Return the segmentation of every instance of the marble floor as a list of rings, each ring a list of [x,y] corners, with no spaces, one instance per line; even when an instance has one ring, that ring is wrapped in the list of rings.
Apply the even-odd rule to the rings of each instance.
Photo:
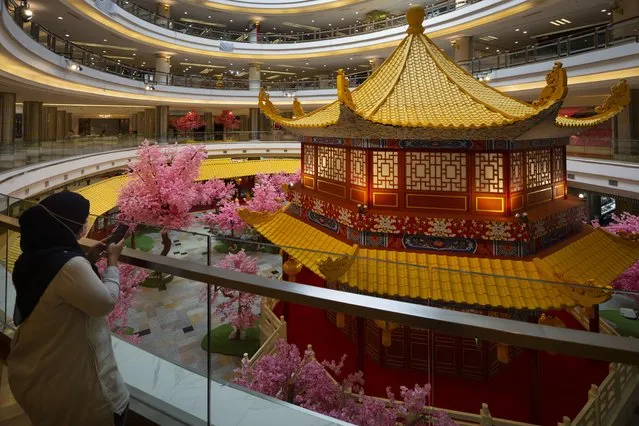
[[[200,343],[207,331],[207,305],[205,301],[200,301],[200,293],[206,289],[205,284],[175,277],[165,288],[142,288],[128,314],[128,324],[140,338],[139,347],[166,360],[203,375],[207,374],[207,352],[201,348]],[[201,225],[196,225],[187,232],[169,232],[172,246],[169,256],[199,263],[206,263],[206,254],[207,238],[212,238],[212,247],[216,242]],[[211,375],[217,379],[227,380],[232,376],[233,370],[240,365],[240,358],[218,354],[210,354]],[[258,274],[272,278],[279,276],[281,261],[280,255],[255,252],[249,254],[257,258]],[[159,252],[162,245],[159,233],[146,234],[154,240],[153,252]],[[213,252],[211,256],[211,264],[214,264],[225,255]],[[221,322],[212,314],[210,327],[215,328]],[[215,306],[223,300],[223,295],[210,307],[213,313]]]

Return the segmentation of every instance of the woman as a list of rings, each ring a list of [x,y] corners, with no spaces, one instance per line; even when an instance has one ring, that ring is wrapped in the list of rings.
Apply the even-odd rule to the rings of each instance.
[[[34,425],[79,426],[123,425],[128,407],[129,394],[116,365],[106,315],[114,308],[119,296],[119,276],[117,261],[123,246],[123,241],[107,246],[107,266],[101,281],[94,266],[84,255],[77,240],[87,232],[87,220],[89,213],[89,201],[80,195],[70,192],[61,192],[48,197],[22,214],[19,220],[21,232],[21,254],[14,267],[13,280],[17,295],[14,319],[18,326],[8,361],[9,384],[14,396]],[[93,250],[89,257],[97,258],[98,250]]]

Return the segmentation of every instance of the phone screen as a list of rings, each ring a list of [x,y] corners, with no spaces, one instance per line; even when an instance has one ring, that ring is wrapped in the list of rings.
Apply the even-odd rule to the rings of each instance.
[[[114,232],[107,238],[107,244],[114,244],[120,242],[126,235],[129,229],[129,226],[125,224],[119,224],[116,228]]]

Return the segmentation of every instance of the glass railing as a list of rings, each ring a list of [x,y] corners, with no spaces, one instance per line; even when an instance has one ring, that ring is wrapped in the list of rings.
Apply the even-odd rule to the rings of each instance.
[[[478,75],[494,70],[550,60],[628,43],[639,43],[639,17],[615,23],[597,27],[584,32],[571,35],[547,42],[527,46],[520,49],[460,62],[459,64],[463,66],[473,74]]]
[[[115,0],[116,4],[125,11],[147,22],[181,33],[203,38],[236,42],[248,42],[272,44],[295,43],[311,42],[353,36],[407,25],[405,15],[392,16],[374,21],[360,23],[344,27],[338,27],[307,32],[274,33],[269,31],[256,33],[221,30],[217,29],[213,26],[178,21],[165,17],[143,7],[130,0]],[[445,0],[426,5],[425,10],[427,19],[451,12],[465,6],[482,1],[480,0],[467,0],[463,2],[455,0]]]
[[[438,424],[442,412],[459,423],[513,425],[558,423],[567,415],[577,424],[598,415],[604,425],[624,402],[623,395],[639,383],[639,370],[634,366],[639,358],[638,327],[629,316],[636,313],[639,292],[608,288],[595,290],[589,282],[560,282],[535,275],[533,260],[470,261],[470,268],[460,267],[468,257],[435,256],[428,262],[414,256],[409,264],[383,251],[352,255],[352,246],[343,242],[321,247],[319,239],[301,234],[289,244],[275,245],[251,230],[235,236],[218,232],[198,220],[209,211],[196,211],[193,225],[183,230],[166,230],[139,224],[121,259],[122,264],[146,268],[149,275],[140,283],[126,317],[114,319],[115,351],[126,382],[145,391],[166,396],[163,402],[215,425],[236,424],[240,416],[257,416],[244,424],[308,424],[308,417],[287,423],[271,422],[271,409],[291,416],[314,416],[293,405],[302,405],[356,424],[365,424],[361,416],[379,415],[403,421],[408,417]],[[0,218],[0,257],[5,268],[0,279],[2,320],[9,330],[15,295],[11,278],[12,265],[18,253],[16,223],[6,216]],[[412,389],[415,384],[430,386],[430,391],[409,392],[406,398],[408,412],[385,401],[387,385],[401,402],[400,385]],[[117,223],[115,216],[94,218],[90,238],[99,239],[109,235]],[[30,205],[30,201],[0,197],[2,213],[16,219]],[[338,359],[347,356],[339,374],[329,375],[317,361]],[[342,382],[345,375],[363,370],[365,394],[379,399],[361,398],[359,380]],[[243,399],[256,398],[259,392],[269,396],[258,408],[247,406]],[[599,298],[601,303],[589,311],[573,304]],[[246,274],[220,269],[222,262],[231,260]],[[200,378],[209,378],[200,386],[191,385]],[[122,282],[133,276],[124,268]],[[253,392],[245,395],[240,384]]]
[[[567,155],[569,156],[618,161],[634,163],[639,163],[639,140],[633,139],[620,139],[573,136],[567,148]]]
[[[129,135],[125,136],[87,136],[67,138],[55,141],[0,143],[0,171],[5,171],[33,164],[72,157],[102,153],[119,150],[137,148],[146,137],[142,135]],[[263,142],[297,141],[296,136],[284,131],[262,131],[256,132],[243,131],[209,132],[193,132],[188,135],[173,135],[164,141],[159,141],[160,144],[192,144],[225,143],[258,141]],[[158,137],[148,136],[151,141],[158,141]]]

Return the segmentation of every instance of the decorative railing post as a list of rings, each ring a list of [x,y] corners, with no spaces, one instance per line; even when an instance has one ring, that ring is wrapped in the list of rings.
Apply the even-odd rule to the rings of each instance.
[[[603,425],[601,417],[601,411],[598,386],[593,384],[592,384],[590,389],[588,393],[588,400],[593,402],[595,409],[595,425],[598,426]]]
[[[572,425],[570,417],[564,416],[562,422],[561,422],[556,425],[561,426],[570,426]]]
[[[493,424],[491,415],[487,404],[483,402],[480,411],[480,426],[492,426]]]

